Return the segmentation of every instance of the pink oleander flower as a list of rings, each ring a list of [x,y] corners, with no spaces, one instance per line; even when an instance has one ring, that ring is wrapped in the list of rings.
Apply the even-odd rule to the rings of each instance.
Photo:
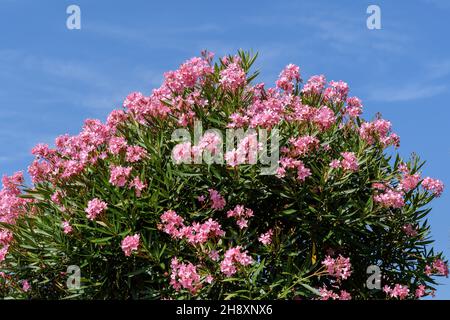
[[[326,268],[329,275],[344,280],[348,278],[351,274],[352,273],[350,260],[349,258],[345,258],[341,255],[340,255],[335,259],[328,256],[322,261],[322,263]]]
[[[140,235],[138,234],[134,234],[136,235],[126,237],[122,240],[121,247],[126,257],[127,256],[131,256],[131,254],[133,251],[137,251],[140,243]]]
[[[335,123],[336,119],[334,112],[329,108],[326,106],[322,106],[317,110],[313,120],[314,120],[314,122],[322,131],[328,129]]]
[[[118,110],[114,110],[108,115],[106,125],[110,128],[112,132],[115,132],[117,127],[118,126],[123,123],[128,119],[128,115],[122,110],[120,109],[116,109]]]
[[[398,171],[404,175],[408,175],[410,172],[409,168],[408,167],[405,163],[400,163],[398,166]]]
[[[340,291],[339,300],[350,300],[352,299],[351,294],[344,290],[342,290]]]
[[[325,300],[323,301],[330,300],[335,300],[339,299],[339,295],[335,293],[331,290],[329,290],[324,286],[323,288],[319,288],[320,300]]]
[[[222,137],[218,134],[215,132],[208,132],[203,135],[203,136],[196,147],[198,148],[199,152],[207,151],[213,156],[217,154],[221,151],[222,145]]]
[[[123,137],[112,137],[109,143],[108,149],[111,154],[116,155],[127,148],[127,140]]]
[[[410,290],[409,290],[408,286],[401,285],[399,284],[395,284],[394,288],[390,288],[389,286],[385,285],[383,289],[384,292],[392,298],[398,298],[401,300],[402,300],[408,297],[409,293]]]
[[[249,118],[247,115],[241,115],[237,113],[234,113],[230,115],[230,119],[231,121],[227,126],[227,128],[241,128],[248,124],[250,119]]]
[[[2,183],[4,188],[6,189],[13,190],[17,190],[20,185],[24,183],[24,179],[22,170],[17,172],[15,172],[12,176],[8,176],[4,175],[2,178]]]
[[[413,237],[417,236],[418,232],[416,227],[413,227],[413,225],[408,223],[403,226],[402,229],[405,233],[407,235],[411,237]]]
[[[217,190],[212,189],[208,189],[209,195],[211,202],[212,202],[211,207],[214,210],[221,210],[225,207],[226,203],[226,200],[220,194]]]
[[[281,167],[277,169],[277,177],[281,178],[285,176],[286,172],[286,169],[296,169],[297,171],[297,180],[301,181],[302,183],[308,177],[312,174],[310,169],[305,167],[303,162],[300,160],[296,160],[292,158],[289,158],[285,157],[280,159],[279,163],[280,163]]]
[[[449,272],[448,269],[447,263],[440,259],[436,259],[432,264],[432,266],[426,265],[425,270],[425,274],[429,275],[429,276],[433,274],[438,275],[442,275],[448,277]]]
[[[416,298],[420,298],[426,295],[426,289],[425,291],[426,287],[423,285],[419,285],[415,292],[415,296]]]
[[[219,237],[223,237],[226,233],[221,229],[221,225],[216,221],[210,218],[208,220],[202,223],[195,222],[190,226],[183,226],[179,231],[180,236],[186,238],[187,242],[194,245],[198,244],[202,244],[206,242],[211,238]]]
[[[360,99],[356,97],[349,97],[347,100],[347,107],[345,111],[351,118],[355,118],[361,115],[362,113],[362,104]]]
[[[158,226],[159,229],[170,235],[174,238],[180,238],[182,237],[182,233],[180,231],[181,228],[185,227],[184,223],[184,219],[180,216],[174,211],[172,210],[168,210],[163,213],[160,218],[162,223],[162,224]]]
[[[307,94],[311,94],[320,95],[325,87],[326,83],[326,80],[324,75],[315,75],[310,78],[304,86],[302,90],[302,93]]]
[[[111,173],[109,181],[112,185],[119,187],[124,187],[127,183],[132,169],[131,167],[127,167],[117,166],[112,165],[110,168]]]
[[[64,195],[62,191],[58,190],[52,194],[50,198],[56,204],[61,205],[62,201]]]
[[[235,62],[231,62],[233,63],[228,64],[226,68],[220,72],[220,83],[225,90],[233,92],[239,88],[244,86],[246,82],[246,75],[244,71],[240,65]]]
[[[27,292],[31,289],[31,285],[29,284],[28,280],[23,280],[22,283],[22,288],[23,292]]]
[[[73,230],[73,229],[69,222],[67,221],[63,221],[62,224],[63,232],[66,234],[70,234]]]
[[[178,144],[173,148],[172,154],[172,158],[176,164],[187,163],[191,163],[192,159],[192,147],[190,142],[186,142]]]
[[[176,257],[174,257],[171,262],[171,267],[172,271],[170,277],[170,285],[177,291],[184,289],[188,290],[191,294],[195,295],[202,286],[200,276],[197,271],[196,266],[189,262],[187,263],[180,263]],[[212,281],[213,280],[209,278]]]
[[[378,119],[372,122],[364,122],[359,129],[359,136],[369,144],[373,144],[378,141],[380,142],[383,147],[388,147],[386,146],[392,145],[398,147],[400,143],[400,138],[395,133],[390,133],[391,129],[391,124],[389,121],[382,119]]]
[[[293,89],[293,81],[299,82],[301,80],[300,75],[300,71],[299,67],[293,64],[288,64],[285,68],[280,74],[278,79],[276,82],[276,87],[285,91],[288,93],[292,93]]]
[[[241,164],[256,164],[257,160],[257,155],[258,151],[262,149],[262,144],[258,142],[256,133],[248,135],[239,141],[237,149],[233,149],[225,153],[225,160],[227,164],[232,167],[235,167]]]
[[[333,290],[328,290],[325,286],[325,285],[321,288],[319,288],[320,300],[350,300],[352,299],[351,294],[344,290],[341,290],[338,294],[332,291]]]
[[[356,155],[352,152],[342,152],[341,155],[343,158],[341,161],[341,166],[344,170],[353,171],[357,171],[359,168],[358,161]]]
[[[147,186],[147,184],[142,181],[137,175],[130,183],[129,186],[130,188],[134,188],[135,189],[135,193],[137,197],[140,197],[142,192]]]
[[[253,217],[254,214],[252,209],[246,208],[242,205],[237,205],[234,209],[230,210],[226,213],[228,218],[233,217],[236,219],[236,222],[240,229],[242,229],[248,227],[248,220],[246,219]]]
[[[138,162],[139,161],[145,157],[146,157],[147,153],[146,149],[143,148],[139,146],[128,146],[126,150],[126,161],[132,163]]]
[[[226,233],[221,229],[221,225],[216,221],[211,218],[202,223],[195,222],[190,226],[184,225],[184,219],[178,215],[172,210],[167,210],[161,216],[161,224],[159,225],[159,229],[177,239],[186,239],[187,242],[193,245],[202,244],[213,238],[219,237],[223,237]]]
[[[241,252],[241,246],[236,246],[238,247],[231,248],[226,251],[223,259],[220,265],[221,272],[225,274],[225,275],[229,277],[236,273],[238,269],[238,265],[246,266],[252,264],[253,260],[247,253],[247,251]]]
[[[244,163],[244,156],[237,151],[236,149],[232,149],[232,150],[225,153],[225,161],[227,164],[228,165],[234,168],[235,167],[239,165]]]
[[[5,260],[7,253],[8,255],[9,245],[7,245],[3,246],[0,250],[0,262],[4,261]]]
[[[214,281],[214,277],[212,275],[208,275],[207,277],[206,275],[205,282],[209,284],[210,284]]]
[[[325,89],[324,95],[324,99],[325,101],[329,101],[333,103],[340,103],[346,101],[349,90],[349,88],[348,84],[342,81],[330,81],[329,85],[330,86]]]
[[[4,229],[0,229],[0,245],[1,245],[5,246],[10,244],[13,239],[13,234],[11,231]]]
[[[420,180],[420,174],[415,174],[411,175],[409,174],[405,174],[402,179],[400,183],[399,187],[406,192],[410,191],[416,188]]]
[[[429,178],[431,177],[427,177],[425,178],[424,178],[421,184],[424,189],[433,193],[438,197],[441,195],[444,189],[444,185],[442,181],[435,179]]]
[[[87,214],[87,218],[91,220],[95,220],[98,216],[105,212],[108,206],[107,203],[97,198],[94,198],[88,202],[88,207],[84,210]]]
[[[243,229],[248,227],[248,220],[243,218],[242,219],[238,219],[236,222],[237,226],[238,224],[239,229]]]
[[[397,191],[389,189],[384,192],[385,193],[378,194],[374,196],[374,200],[377,204],[378,203],[384,207],[400,208],[404,206],[405,205],[404,198],[403,199],[404,194],[403,191]]]
[[[271,243],[272,242],[273,230],[274,229],[270,229],[265,233],[261,234],[258,239],[262,244],[267,245]]]
[[[290,156],[293,157],[303,156],[317,149],[320,141],[315,137],[311,136],[301,136],[303,137],[295,138],[290,138],[289,141],[293,148],[290,153]]]
[[[334,161],[333,159],[329,165],[331,168],[336,169],[340,168],[341,167],[341,163],[340,160],[336,159],[334,159]]]
[[[215,250],[211,250],[208,255],[211,259],[211,260],[216,261],[220,260],[219,259],[219,255],[217,251]]]

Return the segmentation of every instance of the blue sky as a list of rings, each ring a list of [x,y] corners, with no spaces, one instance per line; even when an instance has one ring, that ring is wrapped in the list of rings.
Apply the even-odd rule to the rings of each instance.
[[[315,74],[325,74],[329,80],[343,80],[349,83],[352,94],[362,98],[365,109],[364,116],[369,119],[378,111],[393,123],[394,129],[402,138],[400,152],[405,158],[413,151],[428,161],[423,174],[439,178],[450,185],[450,142],[448,133],[450,121],[450,44],[448,40],[450,2],[445,0],[387,1],[233,1],[92,1],[31,1],[0,0],[0,174],[26,169],[31,159],[29,150],[38,142],[52,143],[56,136],[63,133],[77,134],[84,118],[104,118],[112,109],[120,106],[124,97],[131,91],[149,92],[160,84],[163,72],[175,68],[182,62],[206,48],[220,56],[241,48],[260,52],[257,68],[262,69],[261,80],[271,84],[285,64],[294,63],[300,66],[303,79]],[[450,258],[450,189],[434,202],[430,220],[437,250],[443,250]],[[67,30],[66,25],[66,9],[71,3],[81,7],[81,30]],[[381,30],[370,30],[366,28],[367,8],[371,3],[381,7]],[[443,279],[436,298],[450,299],[450,279]]]

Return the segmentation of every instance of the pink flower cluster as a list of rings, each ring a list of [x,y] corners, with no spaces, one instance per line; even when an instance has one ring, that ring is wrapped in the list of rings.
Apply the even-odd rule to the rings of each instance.
[[[192,163],[193,159],[202,161],[203,152],[206,151],[212,156],[213,156],[221,152],[222,144],[222,138],[217,134],[212,132],[208,132],[202,137],[198,144],[193,146],[190,142],[183,142],[176,145],[173,149],[172,153],[172,157],[175,163],[178,164],[184,163],[188,164]]]
[[[426,292],[426,287],[423,285],[419,285],[415,292],[415,297],[418,298],[422,297],[428,294]]]
[[[4,176],[2,179],[3,187],[0,191],[0,222],[10,224],[14,224],[17,218],[22,214],[26,214],[26,204],[31,201],[20,197],[21,191],[19,187],[23,182],[23,172],[17,172],[11,176]]]
[[[352,273],[350,260],[349,258],[345,258],[341,255],[339,255],[336,259],[329,257],[331,256],[326,256],[326,257],[322,262],[322,263],[326,268],[327,271],[329,275],[344,280],[348,278],[351,274]]]
[[[201,224],[196,222],[191,225],[193,226],[185,226],[183,218],[179,216],[174,210],[167,210],[161,216],[161,223],[158,228],[168,234],[177,239],[186,239],[187,242],[194,245],[198,244],[202,244],[208,241],[209,239],[217,237],[223,237],[225,233],[218,222],[210,218]]]
[[[351,294],[344,290],[341,290],[339,294],[336,293],[331,290],[329,290],[324,286],[323,288],[319,288],[320,298],[321,296],[320,300],[350,300],[352,299]]]
[[[233,149],[230,151],[226,152],[225,156],[225,160],[228,165],[232,167],[235,167],[242,164],[256,164],[257,160],[257,154],[260,149],[261,151],[262,144],[258,142],[256,133],[249,135],[245,137],[240,141],[239,141],[237,149]]]
[[[69,221],[66,220],[62,222],[63,233],[68,234],[72,233],[73,229],[74,228],[70,225]]]
[[[435,179],[429,178],[431,177],[427,177],[422,181],[421,185],[424,189],[433,193],[438,197],[441,195],[444,189],[444,185],[442,181]]]
[[[302,90],[302,93],[308,95],[321,95],[324,89],[326,84],[326,80],[324,75],[314,75],[307,81]]]
[[[410,191],[416,188],[419,183],[421,176],[420,178],[420,174],[416,173],[417,174],[406,174],[403,176],[399,186],[400,189],[405,191],[406,192]]]
[[[269,245],[272,241],[273,233],[273,229],[269,229],[268,231],[260,235],[258,239],[261,243],[265,245]]]
[[[126,257],[127,256],[131,256],[131,255],[133,251],[137,251],[140,243],[140,235],[138,234],[134,234],[136,235],[126,237],[122,240],[121,247]]]
[[[114,155],[118,155],[121,152],[127,148],[127,140],[123,137],[119,137],[113,136],[109,141],[108,149],[110,153]]]
[[[300,71],[299,67],[293,64],[288,64],[285,68],[280,74],[278,79],[276,83],[277,88],[281,89],[287,92],[288,93],[292,93],[293,89],[293,81],[299,82],[301,80],[300,75]]]
[[[383,291],[392,298],[398,298],[401,300],[402,300],[408,297],[409,293],[410,290],[409,290],[408,286],[405,285],[395,284],[394,288],[392,288],[386,285],[383,287]]]
[[[142,192],[147,186],[147,184],[140,179],[140,178],[136,176],[130,183],[129,186],[130,188],[134,188],[135,189],[135,193],[137,197],[140,197]]]
[[[94,198],[88,202],[88,205],[85,211],[87,214],[87,218],[91,220],[95,220],[98,216],[105,212],[108,206],[107,203],[97,198]]]
[[[345,113],[349,115],[351,118],[355,118],[359,117],[362,113],[362,105],[361,100],[357,97],[349,97],[347,100],[347,106],[345,110]]]
[[[170,285],[178,292],[181,288],[188,290],[192,295],[196,294],[198,290],[202,288],[201,280],[196,267],[191,262],[185,263],[181,263],[175,256],[171,262],[171,266]]]
[[[297,171],[297,180],[304,182],[303,181],[312,174],[310,169],[306,167],[305,166],[302,160],[296,160],[292,158],[286,157],[284,157],[279,160],[280,166],[277,170],[277,175],[280,179],[286,176],[287,169],[296,169]]]
[[[429,276],[433,274],[437,275],[441,275],[447,277],[448,277],[449,272],[447,263],[440,259],[436,259],[432,264],[431,266],[427,265],[426,264],[425,270],[425,274],[429,275]]]
[[[208,189],[209,195],[211,202],[211,208],[214,210],[221,210],[225,207],[226,203],[226,201],[224,197],[216,190],[212,189]]]
[[[143,147],[137,146],[128,146],[126,150],[126,161],[127,161],[131,163],[135,163],[143,159],[147,155],[147,151]]]
[[[73,136],[66,135],[60,136],[55,139],[56,148],[52,149],[45,145],[39,144],[33,148],[32,153],[36,158],[29,167],[28,171],[32,179],[33,183],[48,181],[54,184],[67,180],[82,173],[85,168],[89,165],[97,162],[99,158],[99,149],[104,147],[108,142],[111,137],[112,128],[102,124],[99,120],[87,119],[80,134]]]
[[[408,223],[403,226],[402,229],[406,235],[411,236],[409,237],[414,237],[418,235],[417,227],[415,227],[411,224]]]
[[[27,292],[31,289],[31,285],[29,284],[28,280],[23,280],[22,283],[22,288],[23,292]]]
[[[8,230],[4,229],[0,229],[0,262],[4,261],[9,249],[9,246],[13,239],[13,233]]]
[[[238,246],[233,248],[228,249],[225,253],[224,258],[220,264],[220,268],[222,273],[229,277],[235,274],[239,265],[243,266],[247,266],[253,263],[253,259],[247,254],[247,251],[241,252],[242,249],[241,246]]]
[[[383,193],[381,193],[374,195],[374,201],[384,207],[400,208],[404,206],[405,205],[404,196],[404,192],[390,189],[386,189]]]
[[[380,142],[383,147],[388,147],[386,146],[392,145],[397,147],[400,145],[400,141],[399,136],[394,133],[390,133],[391,129],[391,124],[389,121],[382,119],[378,119],[373,122],[364,122],[361,126],[359,130],[360,137],[368,143],[373,144],[378,141]]]
[[[132,170],[132,167],[114,166],[113,164],[110,168],[110,177],[109,182],[113,185],[119,187],[124,187],[128,182],[128,180]]]
[[[224,70],[220,71],[220,78],[219,82],[225,90],[233,92],[239,88],[244,86],[246,82],[246,75],[244,71],[240,65],[238,59],[235,58],[237,61],[229,63]]]
[[[345,102],[347,98],[349,90],[349,87],[347,83],[340,80],[341,81],[330,81],[329,85],[330,86],[325,89],[324,94],[324,100],[333,103],[337,104],[343,102]]]
[[[334,113],[331,109],[326,106],[322,106],[316,110],[313,120],[314,123],[323,131],[328,129],[336,122],[336,118]]]
[[[358,171],[359,167],[358,162],[358,160],[356,156],[353,152],[343,152],[341,153],[342,159],[340,160],[336,159],[334,160],[330,163],[330,167],[335,169],[340,168],[341,168],[347,171]]]
[[[246,208],[242,205],[236,205],[235,209],[230,210],[226,213],[228,218],[233,217],[236,219],[236,222],[240,229],[242,229],[248,227],[248,219],[254,216],[253,210]]]
[[[296,138],[293,137],[289,139],[289,143],[293,147],[289,149],[284,147],[283,152],[291,157],[298,157],[306,155],[311,152],[315,150],[319,147],[319,140],[315,137],[311,136],[307,135],[309,136],[304,136]]]

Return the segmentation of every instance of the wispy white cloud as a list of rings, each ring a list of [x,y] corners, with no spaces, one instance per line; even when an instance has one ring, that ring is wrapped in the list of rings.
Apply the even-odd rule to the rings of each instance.
[[[372,89],[368,97],[370,100],[388,102],[395,102],[408,101],[420,99],[429,98],[440,94],[447,91],[449,86],[445,85],[424,85],[415,83],[417,84],[409,84],[402,86],[381,87],[376,89]]]
[[[450,88],[449,81],[447,80],[450,74],[450,60],[445,59],[438,61],[429,61],[422,66],[418,66],[420,76],[410,79],[406,82],[387,84],[383,86],[377,86],[366,89],[369,93],[368,98],[375,101],[395,102],[400,101],[408,101],[429,98],[448,92]]]

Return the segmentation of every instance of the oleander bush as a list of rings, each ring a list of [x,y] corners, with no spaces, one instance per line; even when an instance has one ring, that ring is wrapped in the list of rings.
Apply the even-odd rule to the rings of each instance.
[[[256,56],[243,52],[214,61],[212,53],[204,53],[183,63],[178,70],[165,73],[163,84],[148,96],[135,92],[126,97],[122,109],[112,111],[105,123],[88,118],[78,136],[57,136],[54,146],[39,144],[31,150],[35,158],[27,170],[33,184],[26,186],[21,172],[3,178],[3,188],[0,193],[0,295],[4,298],[60,299],[65,298],[98,299],[415,299],[434,293],[438,276],[449,276],[446,259],[431,248],[430,229],[426,219],[430,211],[429,202],[443,192],[443,182],[421,175],[423,163],[416,154],[405,161],[394,153],[400,139],[391,129],[391,123],[378,115],[371,121],[362,120],[362,100],[349,96],[349,86],[343,81],[326,82],[324,75],[314,76],[303,83],[298,67],[291,64],[284,68],[272,89],[255,82],[259,73],[251,70]],[[224,148],[226,138],[230,132],[236,134]],[[70,272],[79,267],[79,287],[76,273]]]

